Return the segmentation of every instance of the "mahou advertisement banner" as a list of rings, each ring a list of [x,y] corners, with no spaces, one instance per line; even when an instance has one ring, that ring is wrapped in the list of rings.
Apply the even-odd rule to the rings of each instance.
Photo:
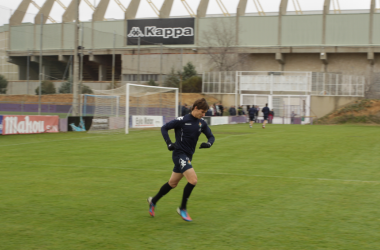
[[[33,115],[29,116],[19,115],[2,115],[2,135],[21,134],[26,134],[49,133],[55,133],[59,132],[59,116],[43,116]]]

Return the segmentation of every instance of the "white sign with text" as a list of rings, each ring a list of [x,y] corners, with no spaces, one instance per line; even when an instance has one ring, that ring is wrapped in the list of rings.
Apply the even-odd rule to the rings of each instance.
[[[163,125],[163,116],[132,116],[132,128],[141,128],[158,127],[162,127]]]

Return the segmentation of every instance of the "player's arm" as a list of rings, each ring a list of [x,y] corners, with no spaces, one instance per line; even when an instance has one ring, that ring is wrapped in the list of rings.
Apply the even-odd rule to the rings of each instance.
[[[172,143],[170,139],[168,131],[171,129],[173,129],[181,125],[182,121],[182,117],[178,117],[178,118],[167,123],[161,127],[161,132],[166,144],[167,144],[168,150],[173,151],[176,147],[175,143]]]
[[[208,140],[208,142],[207,143],[203,142],[200,147],[200,149],[203,148],[209,148],[214,144],[215,140],[215,138],[212,133],[210,128],[206,125],[202,132],[204,133]]]

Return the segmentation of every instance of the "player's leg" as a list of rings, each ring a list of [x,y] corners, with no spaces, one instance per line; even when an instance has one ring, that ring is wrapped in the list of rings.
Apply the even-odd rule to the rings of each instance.
[[[182,179],[183,175],[184,174],[180,173],[173,172],[168,182],[163,185],[160,189],[158,193],[153,197],[149,197],[147,201],[148,201],[149,205],[149,212],[152,217],[156,216],[155,215],[155,207],[158,201],[172,189],[176,187],[181,179]]]
[[[183,173],[188,182],[184,189],[183,196],[182,200],[181,207],[178,208],[177,211],[179,214],[184,220],[189,222],[192,221],[192,220],[188,214],[187,211],[187,202],[190,196],[192,191],[197,183],[197,176],[193,168],[190,168]]]
[[[168,182],[164,184],[156,195],[152,198],[152,202],[156,205],[158,201],[172,189],[176,187],[181,179],[182,179],[183,175],[184,174],[180,173],[173,172]]]
[[[266,125],[268,121],[268,117],[266,116],[264,116],[263,127],[264,128],[265,128],[265,124]]]

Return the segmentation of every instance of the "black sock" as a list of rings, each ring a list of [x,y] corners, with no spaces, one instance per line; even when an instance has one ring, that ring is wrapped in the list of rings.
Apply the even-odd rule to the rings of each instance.
[[[186,209],[187,202],[195,185],[191,184],[192,183],[187,183],[187,184],[184,189],[182,203],[181,208],[182,210]]]
[[[156,204],[158,201],[160,199],[169,192],[172,188],[168,183],[165,183],[161,188],[155,197],[153,197],[152,202],[154,204]]]

